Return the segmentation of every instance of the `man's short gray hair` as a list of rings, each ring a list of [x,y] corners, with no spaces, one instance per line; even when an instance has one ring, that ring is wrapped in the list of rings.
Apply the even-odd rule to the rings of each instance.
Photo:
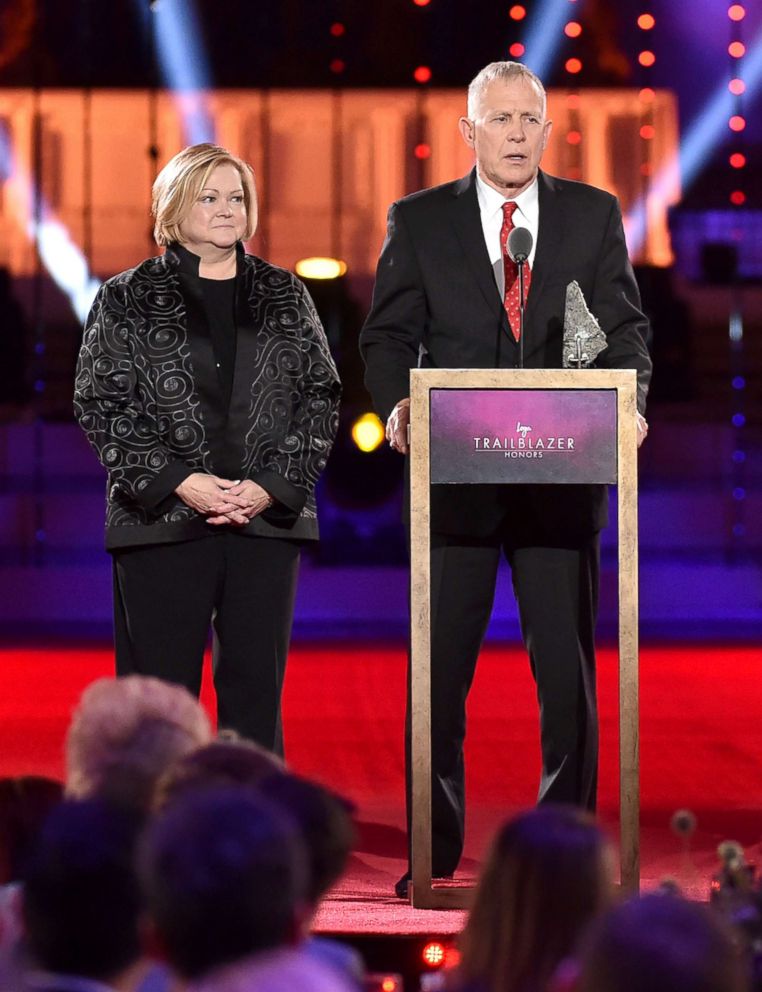
[[[470,119],[475,119],[477,114],[480,100],[486,87],[495,80],[508,81],[515,79],[522,78],[536,86],[541,96],[543,117],[546,110],[546,92],[542,82],[536,74],[523,64],[512,61],[497,61],[487,65],[474,77],[468,88],[467,112]]]

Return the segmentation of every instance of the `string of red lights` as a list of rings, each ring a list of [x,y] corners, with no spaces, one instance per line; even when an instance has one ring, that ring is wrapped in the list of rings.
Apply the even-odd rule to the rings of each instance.
[[[745,389],[746,385],[742,304],[742,293],[736,272],[734,284],[731,289],[731,312],[729,326],[731,405],[731,421],[734,437],[731,472],[732,520],[731,528],[735,549],[741,551],[746,535],[745,506],[746,495],[745,476],[746,456],[744,430],[746,424],[745,405]],[[742,36],[746,11],[743,5],[733,3],[728,8],[730,38],[728,49],[730,79],[728,85],[733,101],[728,125],[732,134],[728,162],[733,173],[729,198],[732,208],[737,211],[745,205],[747,199],[742,180],[747,161],[744,152],[744,133],[746,125],[743,104],[745,88],[743,77],[743,61],[746,51]],[[740,241],[740,231],[736,236]]]

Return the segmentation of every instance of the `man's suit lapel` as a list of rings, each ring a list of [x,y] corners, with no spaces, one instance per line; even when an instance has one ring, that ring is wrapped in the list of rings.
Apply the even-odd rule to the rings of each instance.
[[[452,215],[453,224],[465,258],[480,289],[491,311],[498,317],[502,314],[507,324],[485,242],[476,190],[476,175],[475,170],[457,182],[453,189],[454,197]]]
[[[539,217],[537,245],[532,273],[531,288],[527,302],[526,317],[527,330],[531,327],[532,318],[538,303],[542,298],[544,283],[549,273],[553,271],[558,253],[564,238],[564,213],[561,201],[561,194],[551,177],[540,171],[538,177]]]

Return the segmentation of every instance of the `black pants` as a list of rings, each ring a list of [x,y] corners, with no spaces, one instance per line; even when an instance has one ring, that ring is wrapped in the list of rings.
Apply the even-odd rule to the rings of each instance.
[[[462,854],[465,829],[465,776],[463,747],[466,729],[466,700],[493,605],[499,559],[502,552],[510,565],[522,631],[536,685],[540,711],[542,769],[538,802],[572,803],[588,809],[596,808],[598,740],[595,681],[594,632],[597,612],[599,576],[599,541],[598,534],[570,546],[517,546],[509,541],[460,538],[431,534],[431,625],[432,759],[432,854],[434,875],[450,875],[455,869]],[[410,766],[410,708],[408,704],[407,739],[408,770]],[[408,822],[410,826],[410,790],[408,786]]]
[[[116,666],[118,675],[136,673],[155,676],[187,687],[196,697],[200,692],[203,658],[211,623],[214,635],[213,668],[219,727],[232,729],[281,755],[283,750],[280,703],[293,616],[299,559],[299,544],[293,541],[245,536],[222,531],[198,540],[121,550],[113,554]]]

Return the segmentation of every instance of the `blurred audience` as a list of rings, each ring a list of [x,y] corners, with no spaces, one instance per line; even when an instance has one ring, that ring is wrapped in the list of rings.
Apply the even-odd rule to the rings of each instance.
[[[576,966],[562,968],[553,986],[554,992],[712,992],[749,992],[749,967],[724,924],[703,905],[691,903],[673,895],[654,894],[628,901],[610,910],[592,929],[582,946]]]
[[[54,992],[81,991],[94,981],[118,990],[131,988],[142,967],[139,928],[141,903],[135,863],[135,850],[142,818],[138,812],[93,799],[64,802],[53,811],[44,825],[25,874],[22,907],[27,945],[32,967],[26,982],[32,988]]]
[[[180,757],[169,766],[157,783],[153,805],[155,809],[160,810],[181,797],[209,787],[239,786],[256,787],[267,778],[285,771],[286,767],[283,761],[272,752],[252,741],[235,736],[226,731],[222,736]]]
[[[19,882],[32,846],[47,815],[62,800],[63,788],[61,782],[42,776],[28,775],[0,779],[0,887]]]
[[[139,864],[153,932],[153,946],[191,988],[216,989],[246,988],[249,992],[275,986],[290,974],[287,986],[307,990],[342,990],[350,988],[335,969],[305,957],[299,949],[309,921],[308,886],[308,860],[298,828],[282,809],[247,788],[215,787],[178,797],[150,824]]]
[[[34,844],[48,814],[62,799],[63,787],[60,782],[41,776],[29,775],[0,779],[0,976],[17,968],[17,946],[22,933],[19,905],[21,883]]]
[[[474,900],[461,940],[461,962],[451,985],[460,992],[543,992],[562,959],[570,955],[586,925],[609,905],[612,895],[612,870],[609,843],[590,815],[572,807],[542,806],[511,819],[497,833],[477,884]]]
[[[66,742],[66,794],[75,798],[97,796],[143,810],[150,809],[158,780],[175,761],[211,740],[212,734],[209,720],[203,708],[186,689],[149,676],[131,675],[117,679],[103,678],[95,681],[85,690],[73,715]]]
[[[182,798],[214,787],[245,786],[272,802],[295,824],[307,858],[307,873],[305,894],[305,928],[316,912],[322,899],[343,874],[356,838],[351,804],[317,783],[289,773],[280,759],[251,741],[228,737],[213,742],[181,758],[167,772],[158,783],[155,806],[159,809],[172,805]],[[362,985],[364,969],[361,957],[349,946],[338,941],[320,937],[309,937],[301,945],[301,951],[331,966],[356,985]]]

